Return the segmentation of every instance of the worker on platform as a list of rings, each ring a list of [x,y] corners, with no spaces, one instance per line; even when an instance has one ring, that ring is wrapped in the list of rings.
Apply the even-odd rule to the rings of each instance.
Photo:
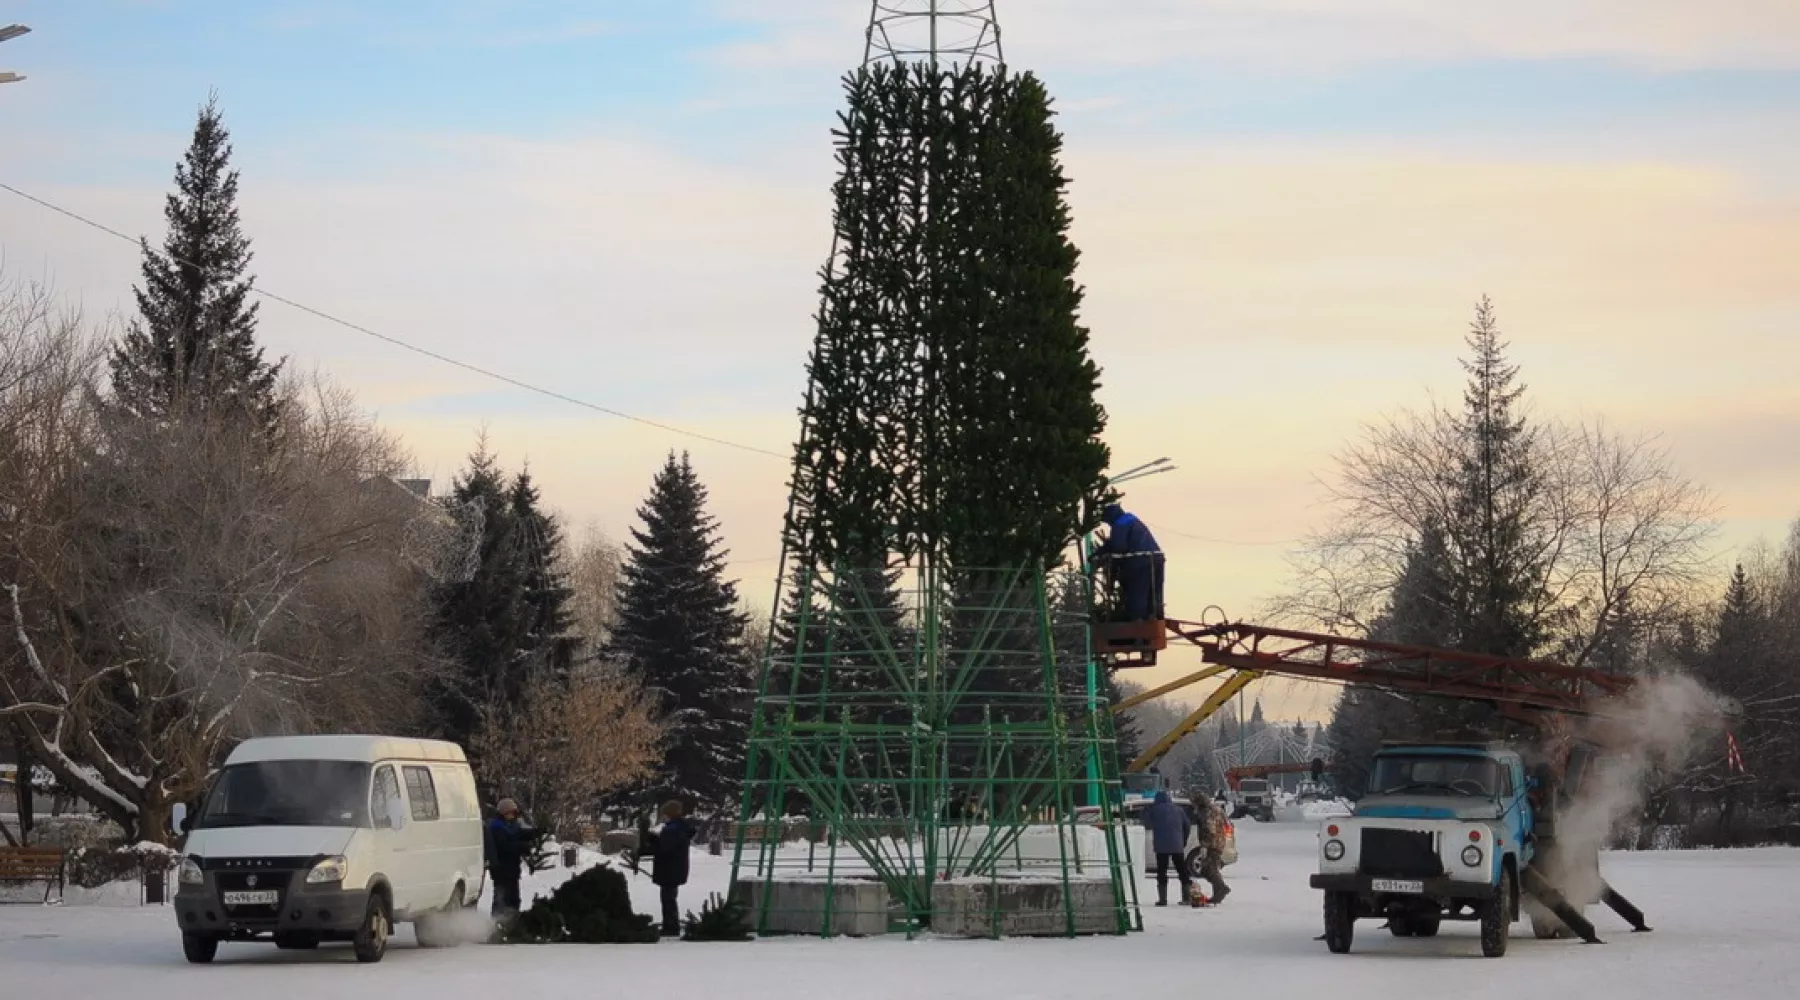
[[[1108,538],[1093,554],[1095,560],[1110,560],[1114,579],[1120,590],[1120,610],[1124,621],[1146,621],[1163,618],[1163,584],[1165,559],[1156,540],[1144,522],[1115,503],[1104,508],[1100,519],[1110,528]]]

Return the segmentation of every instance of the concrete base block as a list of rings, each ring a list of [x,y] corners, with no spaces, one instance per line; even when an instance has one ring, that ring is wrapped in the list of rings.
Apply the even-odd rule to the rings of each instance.
[[[995,937],[997,914],[999,936],[1068,936],[1070,915],[1065,906],[1064,887],[1060,880],[1041,878],[1002,878],[997,880],[967,879],[936,883],[932,892],[932,932],[957,937]],[[1074,934],[1118,934],[1121,920],[1111,880],[1102,878],[1071,879],[1067,888],[1073,908]]]
[[[758,931],[763,934],[785,934],[822,935],[827,900],[831,909],[830,934],[856,937],[885,934],[888,930],[890,898],[886,886],[874,880],[841,880],[832,885],[822,881],[777,880],[770,882],[738,882],[736,896],[747,905],[751,927],[756,928],[761,916],[765,893],[769,894],[767,921]]]

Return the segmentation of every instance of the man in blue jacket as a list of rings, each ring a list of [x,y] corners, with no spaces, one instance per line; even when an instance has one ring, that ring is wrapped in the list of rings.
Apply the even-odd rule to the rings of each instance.
[[[532,831],[523,824],[519,808],[512,798],[503,798],[497,803],[496,814],[486,826],[486,850],[488,867],[494,890],[491,910],[493,918],[500,920],[518,912],[521,907],[521,879]]]
[[[1166,791],[1157,791],[1151,805],[1143,811],[1142,824],[1151,831],[1153,849],[1157,857],[1157,874],[1158,906],[1167,906],[1167,877],[1169,864],[1173,861],[1181,887],[1183,905],[1192,905],[1192,879],[1186,863],[1187,842],[1191,826],[1187,813],[1174,803]]]
[[[1161,618],[1163,614],[1163,583],[1165,559],[1155,538],[1141,519],[1121,509],[1118,504],[1110,504],[1103,510],[1101,520],[1111,528],[1107,540],[1092,554],[1097,564],[1100,559],[1110,559],[1114,577],[1120,589],[1122,619],[1126,621],[1145,621]]]

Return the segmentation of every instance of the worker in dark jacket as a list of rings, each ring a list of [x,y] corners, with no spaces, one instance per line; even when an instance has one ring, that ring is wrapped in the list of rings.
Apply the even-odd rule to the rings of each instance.
[[[679,887],[687,882],[689,874],[689,848],[695,836],[696,830],[683,816],[683,806],[678,800],[670,800],[661,807],[660,814],[663,821],[660,829],[646,834],[648,847],[654,863],[652,880],[660,889],[662,912],[662,935],[675,936],[681,932],[678,899]]]
[[[1192,902],[1192,880],[1185,859],[1191,824],[1185,811],[1174,803],[1166,791],[1158,791],[1151,805],[1144,810],[1142,823],[1152,834],[1152,846],[1157,858],[1157,874],[1158,906],[1167,906],[1167,879],[1169,864],[1173,861],[1180,884],[1184,904]]]
[[[1108,538],[1094,553],[1094,560],[1110,560],[1114,577],[1120,589],[1122,619],[1126,621],[1145,621],[1161,618],[1163,614],[1163,584],[1165,559],[1155,538],[1141,519],[1124,511],[1116,504],[1110,504],[1102,511],[1102,521],[1110,527]]]
[[[521,909],[520,888],[525,856],[529,848],[530,831],[523,825],[519,808],[512,798],[503,798],[497,804],[495,817],[489,821],[486,830],[486,848],[488,867],[495,891],[490,911],[497,920]]]

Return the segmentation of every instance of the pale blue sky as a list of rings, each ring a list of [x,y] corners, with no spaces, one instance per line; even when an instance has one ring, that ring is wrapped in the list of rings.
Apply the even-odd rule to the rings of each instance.
[[[1800,513],[1800,140],[1800,3],[1786,0],[1520,0],[1501,6],[1422,0],[1001,0],[1008,61],[1041,72],[1059,101],[1093,342],[1122,465],[1170,454],[1184,471],[1144,483],[1132,499],[1171,549],[1178,602],[1247,614],[1282,584],[1282,547],[1201,542],[1290,540],[1321,520],[1315,477],[1359,421],[1457,391],[1460,336],[1474,298],[1493,295],[1539,410],[1662,433],[1676,463],[1720,495],[1722,557]],[[243,173],[242,205],[262,285],[398,337],[596,402],[780,451],[792,436],[827,230],[838,78],[861,57],[863,0],[616,0],[612,2],[0,0],[0,23],[23,21],[35,32],[0,46],[0,64],[29,78],[0,89],[0,178],[129,232],[160,233],[160,200],[207,90],[218,89]],[[670,437],[467,376],[270,303],[261,330],[271,350],[345,381],[415,448],[422,472],[447,479],[484,422],[507,463],[530,461],[547,496],[573,519],[621,534]],[[0,193],[0,254],[11,277],[46,278],[95,316],[124,307],[137,270],[133,249]],[[785,472],[779,461],[692,443],[752,597],[764,601]]]

